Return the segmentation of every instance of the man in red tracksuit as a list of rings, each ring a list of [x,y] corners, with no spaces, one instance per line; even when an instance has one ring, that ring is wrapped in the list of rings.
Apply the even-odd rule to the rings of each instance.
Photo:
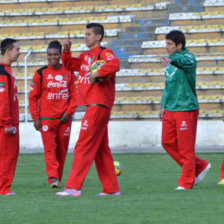
[[[11,67],[11,63],[17,61],[20,54],[18,42],[15,39],[7,38],[1,42],[1,51],[2,57],[0,65],[0,195],[14,195],[10,188],[13,181],[19,152],[19,106],[17,89],[15,77],[12,71]]]
[[[120,66],[118,57],[117,59],[111,49],[103,48],[100,44],[104,35],[104,29],[102,25],[97,23],[89,23],[86,28],[85,41],[86,45],[90,50],[82,53],[79,57],[72,59],[70,49],[71,46],[70,37],[64,45],[64,50],[62,56],[63,63],[67,69],[72,70],[79,71],[78,100],[79,105],[86,105],[87,109],[81,124],[80,134],[74,152],[74,159],[69,177],[66,184],[64,191],[56,193],[59,196],[81,196],[81,190],[86,176],[94,160],[100,181],[103,187],[102,191],[99,195],[120,195],[120,191],[119,186],[115,172],[112,155],[109,147],[108,138],[108,124],[110,117],[111,109],[113,105],[115,96],[115,75]],[[91,74],[90,69],[92,64],[98,60],[104,60],[106,63],[95,73]]]
[[[51,188],[56,188],[60,187],[66,155],[67,153],[70,136],[72,116],[77,107],[76,96],[77,87],[76,89],[77,80],[73,72],[66,70],[60,63],[62,45],[57,41],[53,41],[48,45],[47,55],[49,64],[41,68],[35,72],[31,86],[29,98],[29,106],[36,130],[41,131],[45,154],[46,170],[48,177],[48,182]]]

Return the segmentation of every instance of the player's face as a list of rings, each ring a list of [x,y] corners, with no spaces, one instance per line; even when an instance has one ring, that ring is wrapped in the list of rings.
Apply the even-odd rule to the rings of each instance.
[[[10,51],[9,49],[9,53],[10,61],[13,62],[17,61],[18,57],[19,59],[20,52],[20,48],[18,42],[14,42],[13,45],[13,47]]]
[[[182,49],[182,44],[180,44],[176,45],[175,42],[171,41],[173,40],[167,39],[166,40],[166,49],[168,54],[170,55],[178,51],[181,51]]]
[[[61,56],[59,50],[55,48],[50,48],[49,50],[48,48],[47,55],[48,63],[50,66],[54,68],[58,68],[60,65],[60,60]]]
[[[91,49],[97,47],[100,43],[100,41],[101,35],[99,34],[96,35],[94,32],[93,28],[88,28],[90,29],[86,29],[85,38],[85,42],[87,47]]]

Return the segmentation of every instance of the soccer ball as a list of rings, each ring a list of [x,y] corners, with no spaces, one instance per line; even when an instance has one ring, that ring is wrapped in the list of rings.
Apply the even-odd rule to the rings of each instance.
[[[98,71],[106,62],[103,60],[98,60],[96,61],[92,64],[90,69],[91,73],[92,74]],[[95,78],[97,79],[97,81],[103,82],[101,81],[109,80],[111,77],[111,75],[108,75],[108,76]]]
[[[91,70],[90,68],[91,71],[91,75],[92,74],[98,71],[103,65],[103,64],[107,63],[103,60],[99,60],[95,61],[91,66]]]
[[[114,161],[114,165],[116,174],[118,176],[122,174],[123,168],[122,164],[120,162],[116,161]]]

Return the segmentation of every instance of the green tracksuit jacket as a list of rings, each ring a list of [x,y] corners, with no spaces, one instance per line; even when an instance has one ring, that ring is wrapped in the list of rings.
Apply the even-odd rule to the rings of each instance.
[[[176,52],[169,56],[172,60],[171,64],[165,67],[165,87],[161,101],[161,108],[164,108],[169,111],[190,111],[195,110],[199,108],[195,87],[196,83],[196,60],[194,55],[190,53],[186,47],[184,51]]]

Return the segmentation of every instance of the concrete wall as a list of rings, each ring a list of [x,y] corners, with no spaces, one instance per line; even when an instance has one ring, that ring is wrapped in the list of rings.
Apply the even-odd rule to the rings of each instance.
[[[109,142],[111,148],[132,148],[133,150],[139,148],[144,148],[157,147],[161,146],[161,121],[112,121],[109,124]],[[224,123],[220,120],[215,120],[211,121],[205,120],[200,120],[198,123],[197,137],[196,146],[215,147],[219,147],[224,146]],[[20,140],[21,152],[43,152],[43,148],[40,133],[34,130],[33,123],[20,123]],[[69,147],[70,152],[72,151],[78,138],[79,131],[81,122],[73,122],[72,126],[72,130]]]

